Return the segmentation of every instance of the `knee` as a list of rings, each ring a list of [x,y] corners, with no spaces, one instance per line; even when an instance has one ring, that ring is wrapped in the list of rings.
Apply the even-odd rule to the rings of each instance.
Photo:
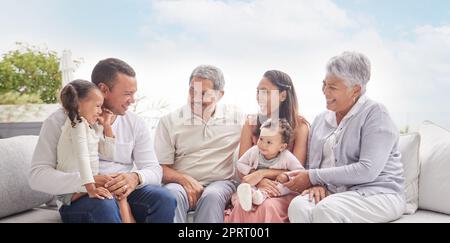
[[[109,200],[111,199],[106,199],[102,200],[98,199],[94,199],[91,201],[92,207],[92,211],[97,212],[105,212],[118,210],[118,206],[116,201],[115,199]]]
[[[184,203],[185,201],[187,204],[187,195],[184,189],[181,185],[173,183],[169,184],[168,184],[162,188],[166,189],[170,194],[169,198],[170,197],[171,197],[176,201],[177,205],[180,205]]]
[[[294,198],[289,205],[288,210],[288,216],[291,223],[309,223],[311,218],[310,214],[311,210],[309,202],[305,201],[305,199],[300,196]]]
[[[176,207],[188,207],[189,204],[187,196],[183,192],[179,191],[172,191],[171,189],[170,194],[170,195],[173,199],[175,201]]]
[[[91,202],[92,208],[91,206],[91,211],[89,212],[92,216],[94,221],[97,222],[120,222],[120,213],[119,208],[116,201],[114,199],[112,200],[107,199],[101,200],[97,199],[93,199]]]
[[[164,205],[167,207],[176,208],[178,199],[178,196],[175,196],[172,192],[167,189],[163,187],[159,187],[154,190],[155,198],[158,204],[163,205]]]
[[[202,195],[202,196],[199,203],[206,203],[212,206],[221,206],[226,204],[227,200],[224,195],[222,195],[218,193],[209,193]]]
[[[320,204],[312,210],[312,219],[314,223],[333,223],[344,222],[344,220],[339,217],[337,209],[333,209],[329,204],[323,203],[324,204]]]

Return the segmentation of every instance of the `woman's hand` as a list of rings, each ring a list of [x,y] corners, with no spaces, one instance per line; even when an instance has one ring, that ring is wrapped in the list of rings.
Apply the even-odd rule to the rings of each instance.
[[[248,175],[243,177],[241,182],[251,184],[249,185],[255,186],[259,183],[264,179],[264,176],[261,171],[256,171]]]
[[[281,195],[281,194],[277,186],[278,186],[278,182],[265,178],[258,183],[256,187],[261,190],[265,192],[266,192],[269,197],[277,197]]]
[[[311,203],[314,198],[316,204],[317,204],[322,200],[328,196],[329,194],[325,187],[321,186],[316,186],[314,187],[313,187],[303,191],[301,195],[303,196],[309,194],[309,200]]]
[[[308,188],[312,187],[312,185],[309,178],[309,172],[306,170],[301,170],[303,171],[298,171],[298,173],[297,175],[293,177],[293,179],[286,183],[283,184],[290,189],[292,191],[299,192],[300,194],[304,190]]]
[[[281,183],[285,183],[289,181],[289,179],[290,179],[288,174],[286,173],[281,173],[281,174],[277,176],[276,181]]]

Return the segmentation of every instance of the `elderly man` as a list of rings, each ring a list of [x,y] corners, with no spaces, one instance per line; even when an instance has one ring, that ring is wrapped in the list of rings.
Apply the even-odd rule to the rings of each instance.
[[[223,223],[224,217],[224,209],[229,202],[232,194],[235,190],[235,185],[231,180],[234,174],[233,161],[233,155],[238,145],[241,126],[241,115],[237,110],[230,107],[217,104],[224,94],[224,78],[221,70],[213,66],[199,66],[192,72],[189,82],[189,103],[178,110],[161,118],[155,134],[155,150],[158,158],[163,168],[163,182],[170,191],[177,197],[177,208],[175,214],[174,223],[185,223],[188,211],[195,210],[194,223]]]
[[[327,111],[319,115],[312,123],[307,164],[310,170],[297,172],[295,177],[286,184],[291,190],[304,193],[292,201],[289,208],[289,217],[291,222],[388,222],[398,219],[403,213],[405,209],[404,181],[402,165],[398,146],[399,132],[385,107],[365,96],[366,85],[370,79],[371,66],[367,57],[362,54],[353,52],[346,52],[341,55],[331,59],[327,66],[327,74],[323,83],[322,91],[326,99]]]
[[[173,222],[174,212],[176,205],[175,199],[169,191],[161,186],[162,170],[155,157],[149,129],[143,119],[131,112],[127,111],[129,106],[135,102],[134,96],[137,90],[137,83],[134,69],[122,60],[110,58],[101,61],[96,65],[92,73],[92,82],[97,85],[104,97],[104,107],[112,111],[114,115],[111,126],[116,137],[115,154],[113,159],[100,158],[99,175],[94,176],[95,183],[99,186],[106,188],[118,198],[126,197],[137,222],[164,223]],[[80,172],[66,173],[55,169],[58,161],[57,154],[57,146],[66,117],[64,110],[60,109],[44,121],[36,148],[33,156],[29,181],[31,188],[51,194],[58,195],[81,192],[87,192],[81,182]],[[75,201],[74,197],[71,205],[60,206],[60,212],[63,222],[68,223],[118,223],[122,222],[116,199],[108,200],[100,200],[83,196]]]

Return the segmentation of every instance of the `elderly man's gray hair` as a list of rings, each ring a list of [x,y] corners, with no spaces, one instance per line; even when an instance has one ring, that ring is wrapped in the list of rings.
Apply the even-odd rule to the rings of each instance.
[[[218,68],[214,66],[208,65],[201,65],[194,69],[190,77],[190,82],[191,84],[193,78],[195,77],[200,78],[207,79],[212,81],[214,85],[214,90],[216,90],[223,91],[224,89],[225,83],[224,76],[221,70]]]
[[[341,79],[350,89],[356,85],[360,85],[362,89],[360,93],[364,94],[366,90],[366,86],[370,79],[371,75],[371,64],[369,59],[363,54],[356,52],[345,52],[340,55],[332,58],[331,58],[327,65],[327,75],[331,75]]]

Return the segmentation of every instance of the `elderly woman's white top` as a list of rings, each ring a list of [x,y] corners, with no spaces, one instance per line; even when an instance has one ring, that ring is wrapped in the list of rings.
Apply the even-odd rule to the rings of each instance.
[[[335,131],[327,138],[325,144],[324,142],[322,161],[320,167],[321,169],[328,168],[332,168],[336,166],[335,164],[335,160],[334,149],[336,146],[336,141],[337,131]],[[337,186],[331,184],[327,184],[329,185],[326,185],[328,191],[333,194],[335,193],[344,192],[348,189],[344,186],[337,187]]]
[[[307,163],[310,179],[313,185],[332,185],[336,187],[346,186],[350,191],[356,191],[365,196],[383,193],[391,193],[404,195],[404,180],[402,164],[400,160],[401,155],[398,149],[399,132],[384,106],[363,96],[356,103],[338,126],[335,112],[327,111],[319,115],[313,123],[311,128]],[[324,145],[332,133],[336,133],[336,144],[333,148],[333,154],[335,158],[335,167],[320,169],[323,158]]]

